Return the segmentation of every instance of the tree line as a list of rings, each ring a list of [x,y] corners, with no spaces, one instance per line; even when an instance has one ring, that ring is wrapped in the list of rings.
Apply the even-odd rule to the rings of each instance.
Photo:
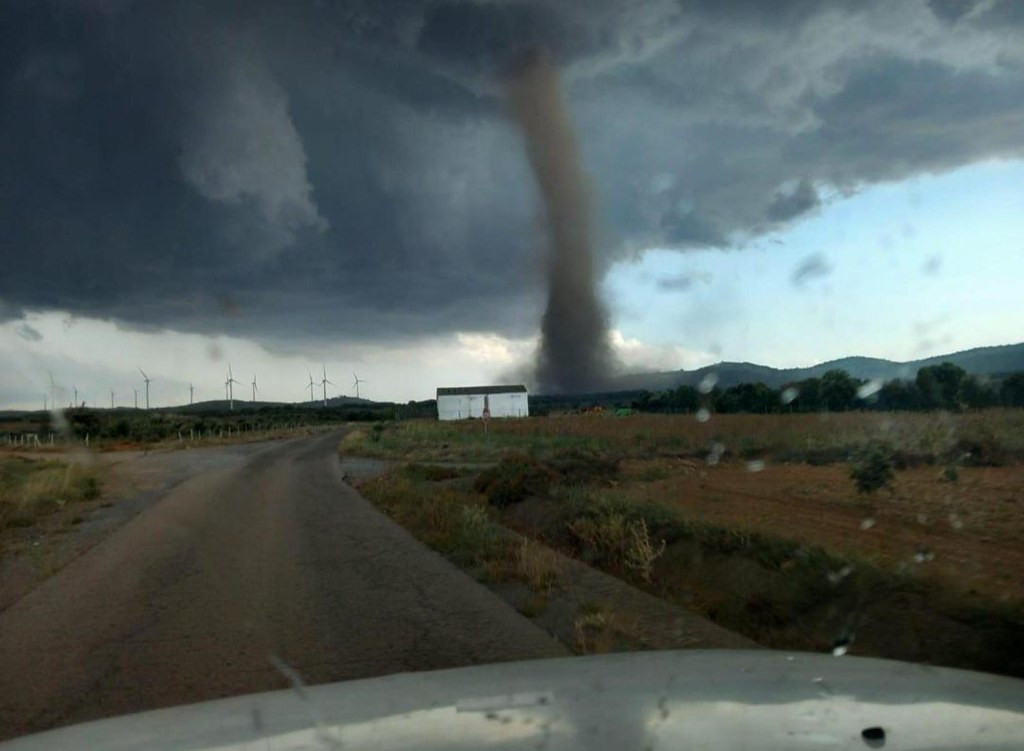
[[[773,388],[761,382],[740,384],[727,388],[701,389],[687,384],[663,392],[644,392],[631,404],[634,409],[649,412],[695,412],[702,408],[721,413],[785,413],[832,412],[867,409],[919,411],[941,409],[953,411],[1000,406],[1024,407],[1024,372],[1015,372],[996,382],[970,375],[962,368],[950,362],[919,369],[914,380],[893,379],[881,384],[855,378],[842,369],[830,370],[818,378],[809,378]]]

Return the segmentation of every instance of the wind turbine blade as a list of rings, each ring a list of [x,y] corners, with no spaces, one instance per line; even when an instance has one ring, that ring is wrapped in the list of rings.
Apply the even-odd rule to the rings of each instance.
[[[141,368],[138,368],[140,373],[143,375],[144,379],[148,380],[148,376],[145,373]]]

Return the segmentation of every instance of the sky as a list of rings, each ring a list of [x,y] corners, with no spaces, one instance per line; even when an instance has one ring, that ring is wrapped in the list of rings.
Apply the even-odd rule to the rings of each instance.
[[[120,0],[0,1],[0,407],[41,407],[51,372],[64,398],[130,405],[146,369],[154,404],[183,403],[193,382],[197,398],[222,398],[227,365],[245,385],[256,375],[261,398],[291,401],[326,367],[330,394],[353,393],[354,371],[367,398],[403,400],[431,397],[436,386],[528,378],[544,301],[545,236],[537,191],[503,92],[502,77],[518,55],[543,47],[558,65],[594,202],[596,260],[611,327],[611,343],[623,370],[692,368],[724,359],[792,367],[855,354],[902,360],[1024,339],[1024,308],[1013,288],[1024,275],[1024,7],[1012,0],[872,2],[473,2],[188,2],[157,4]]]

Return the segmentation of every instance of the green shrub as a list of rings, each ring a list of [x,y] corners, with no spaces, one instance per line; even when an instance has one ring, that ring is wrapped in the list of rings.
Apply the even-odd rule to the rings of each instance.
[[[403,469],[403,473],[409,478],[413,480],[418,480],[436,482],[455,478],[460,476],[460,471],[452,467],[415,463],[406,465]]]
[[[619,463],[617,459],[612,459],[595,452],[574,447],[568,449],[557,451],[547,463],[551,470],[557,474],[560,483],[572,485],[601,484],[608,484],[617,477],[619,470]]]
[[[544,495],[558,478],[555,472],[543,463],[534,458],[524,454],[513,454],[503,458],[499,464],[480,473],[474,483],[474,489],[486,496],[490,504],[499,508],[506,507],[520,502],[529,496]]]
[[[874,443],[869,445],[857,455],[856,461],[850,471],[850,476],[854,483],[858,492],[862,494],[871,494],[883,488],[891,488],[894,477],[894,458],[892,448],[885,443]]]

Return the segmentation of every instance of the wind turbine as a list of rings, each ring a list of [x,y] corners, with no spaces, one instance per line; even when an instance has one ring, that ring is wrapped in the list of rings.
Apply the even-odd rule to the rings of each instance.
[[[113,411],[114,407],[114,397],[115,395],[113,390],[110,391],[111,404],[111,408]]]
[[[308,387],[310,391],[311,395],[311,403],[315,402],[315,383],[312,376],[311,372],[309,372],[309,383]]]
[[[326,386],[328,384],[333,385],[337,385],[327,379],[325,365],[322,364],[323,370],[323,377],[322,381],[323,393],[323,405],[326,409],[327,405]]]
[[[192,383],[190,381],[189,385],[190,395],[190,405],[194,404],[193,403],[194,393],[194,387]]]
[[[48,395],[44,393],[44,412],[48,411]]]
[[[150,409],[149,394],[149,385],[151,380],[140,367],[139,371],[143,376],[145,384],[146,407],[147,411]]]
[[[73,389],[74,397],[73,404],[72,406],[77,408],[78,406],[78,394],[77,387],[73,385]]]
[[[135,409],[138,409],[138,389],[134,387],[134,403]]]
[[[229,409],[233,411],[233,385],[236,384],[242,385],[240,382],[233,378],[230,363],[228,365],[228,378],[226,382],[226,386],[228,393]]]
[[[50,406],[56,411],[57,410],[56,395],[57,388],[51,371],[48,371],[49,380],[50,384],[49,399]]]
[[[251,381],[252,391],[252,401],[254,404],[256,400],[257,390],[258,392],[256,376],[255,373],[252,383]]]
[[[366,381],[360,378],[353,372],[354,380],[353,384],[356,392],[356,398],[358,399],[360,398],[359,385],[361,383],[365,383]]]

